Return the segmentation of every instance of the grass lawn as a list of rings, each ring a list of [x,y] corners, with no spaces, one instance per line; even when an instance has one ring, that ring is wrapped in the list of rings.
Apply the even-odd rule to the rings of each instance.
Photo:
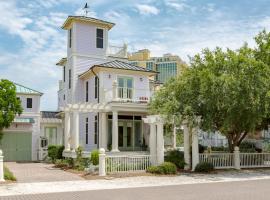
[[[8,168],[4,166],[4,178],[5,180],[16,181],[17,180],[15,176],[13,174]]]

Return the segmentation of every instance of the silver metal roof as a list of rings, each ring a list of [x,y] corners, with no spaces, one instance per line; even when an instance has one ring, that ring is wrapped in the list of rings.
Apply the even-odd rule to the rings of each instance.
[[[36,90],[32,89],[29,88],[24,86],[17,83],[14,83],[14,84],[16,87],[16,93],[19,94],[35,94],[42,95],[44,94]]]

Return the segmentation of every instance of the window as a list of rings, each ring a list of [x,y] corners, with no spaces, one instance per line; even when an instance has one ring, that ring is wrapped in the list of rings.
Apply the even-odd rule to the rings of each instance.
[[[69,89],[71,89],[71,69],[69,69]]]
[[[97,29],[96,34],[96,47],[99,48],[103,48],[103,29]]]
[[[27,98],[27,108],[32,108],[32,98]]]
[[[63,100],[65,100],[65,95],[63,95]]]
[[[85,85],[86,95],[86,102],[88,102],[89,96],[88,92],[89,88],[89,85],[87,80],[86,83],[86,87]]]
[[[69,29],[69,48],[71,48],[72,42],[72,29]]]
[[[97,76],[95,76],[95,98],[98,98],[99,92],[99,87],[98,89],[99,85],[99,81]]]
[[[86,140],[86,144],[88,144],[88,118],[87,116],[86,121],[85,128]]]
[[[66,67],[64,65],[63,70],[63,80],[65,83],[65,73]]]
[[[57,127],[45,127],[45,135],[48,140],[48,145],[55,145],[59,144],[57,142]]]
[[[118,77],[118,98],[128,99],[132,99],[133,97],[133,78],[129,77]]]
[[[98,115],[95,116],[94,129],[95,133],[94,134],[94,144],[97,144],[98,128]]]

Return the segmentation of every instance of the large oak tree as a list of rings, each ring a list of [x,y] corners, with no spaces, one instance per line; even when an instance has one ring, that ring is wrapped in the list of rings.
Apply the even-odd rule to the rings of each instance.
[[[256,48],[250,48],[246,45],[235,51],[228,49],[224,51],[220,47],[212,51],[208,49],[203,50],[201,54],[195,55],[191,60],[190,67],[179,76],[169,81],[155,94],[150,106],[153,113],[161,114],[168,117],[177,116],[182,120],[187,120],[194,125],[200,116],[200,124],[196,124],[204,131],[219,131],[227,137],[230,149],[232,152],[235,146],[239,146],[248,133],[252,133],[259,129],[263,129],[268,125],[270,117],[270,38],[270,34],[263,30],[255,39],[257,44]]]

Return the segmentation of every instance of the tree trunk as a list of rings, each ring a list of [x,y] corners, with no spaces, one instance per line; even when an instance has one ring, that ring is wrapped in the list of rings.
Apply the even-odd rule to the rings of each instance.
[[[227,135],[229,150],[232,154],[233,152],[235,147],[237,146],[239,147],[241,143],[247,135],[247,132],[243,132],[245,133],[230,133]]]

